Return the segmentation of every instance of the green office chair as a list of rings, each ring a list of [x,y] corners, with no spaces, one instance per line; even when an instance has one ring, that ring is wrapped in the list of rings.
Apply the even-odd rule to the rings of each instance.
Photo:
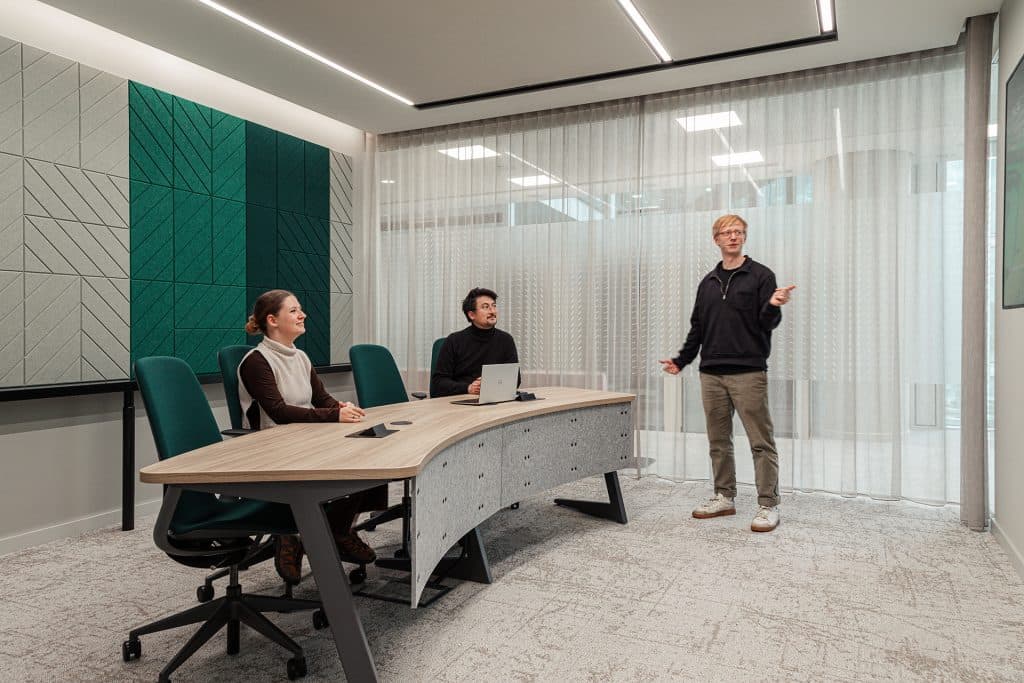
[[[239,383],[237,371],[242,359],[254,348],[247,345],[232,345],[220,349],[218,353],[218,361],[222,377],[225,397],[231,425],[230,429],[220,431],[227,436],[238,436],[246,434],[252,431],[243,427],[243,413],[239,397]]]
[[[320,602],[242,593],[238,580],[238,569],[251,563],[266,550],[265,535],[298,533],[289,506],[246,499],[222,498],[210,494],[167,487],[153,533],[156,545],[176,561],[187,566],[201,568],[229,567],[230,581],[225,596],[133,629],[122,645],[122,657],[127,662],[142,656],[139,636],[197,623],[203,624],[159,674],[159,681],[168,681],[171,674],[223,627],[227,626],[227,653],[235,654],[239,652],[240,624],[244,623],[291,652],[293,656],[287,663],[287,674],[290,680],[306,675],[306,664],[302,648],[262,613],[267,612],[287,612],[320,609]],[[135,372],[160,461],[222,440],[206,398],[193,372],[183,360],[170,357],[149,357],[136,360]]]
[[[430,374],[428,377],[428,387],[438,361],[440,350],[446,338],[442,337],[435,340],[432,346],[430,369]],[[423,399],[428,396],[428,392],[412,392],[412,396],[418,399]]]

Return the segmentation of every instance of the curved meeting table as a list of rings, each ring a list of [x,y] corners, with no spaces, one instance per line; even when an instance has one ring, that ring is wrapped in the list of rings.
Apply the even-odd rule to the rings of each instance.
[[[463,545],[457,562],[446,564],[447,576],[490,582],[490,571],[476,526],[500,509],[554,486],[604,473],[609,502],[558,500],[554,502],[621,523],[627,522],[616,471],[633,464],[633,394],[555,387],[532,389],[539,400],[479,406],[452,404],[463,397],[448,397],[370,408],[363,423],[289,424],[207,446],[141,469],[142,482],[290,504],[292,509],[347,678],[352,681],[377,680],[376,670],[322,504],[349,494],[395,480],[408,480],[411,502],[409,533],[411,606],[415,608],[430,577],[454,545]],[[379,438],[347,438],[378,423],[396,431]],[[155,534],[174,510],[162,510]]]

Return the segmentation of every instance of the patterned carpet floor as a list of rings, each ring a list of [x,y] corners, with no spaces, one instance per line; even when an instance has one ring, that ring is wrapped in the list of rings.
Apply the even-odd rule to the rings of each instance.
[[[798,493],[783,495],[780,528],[767,535],[748,531],[757,500],[752,489],[741,489],[737,516],[701,521],[690,518],[691,507],[708,494],[706,484],[621,478],[630,522],[623,526],[552,506],[553,496],[603,498],[603,481],[595,477],[522,502],[521,509],[500,511],[481,527],[493,574],[493,585],[463,583],[429,607],[417,609],[362,598],[356,601],[382,681],[1024,681],[1024,584],[991,534],[971,532],[958,524],[956,509]],[[127,664],[121,661],[120,646],[129,628],[192,605],[204,572],[177,565],[153,546],[151,516],[128,534],[112,528],[0,557],[0,681],[152,681],[195,627],[142,637],[143,658]],[[228,657],[220,634],[175,673],[173,681],[284,681],[287,653],[243,627],[240,655]],[[314,630],[308,613],[270,616],[305,648],[310,681],[337,681],[345,678],[328,632]],[[271,562],[242,573],[243,588],[250,592],[280,592]],[[390,524],[364,536],[384,554],[397,543],[397,525]],[[370,586],[377,590],[395,589],[387,574],[370,568]],[[316,598],[315,582],[308,576],[296,591],[297,597]]]

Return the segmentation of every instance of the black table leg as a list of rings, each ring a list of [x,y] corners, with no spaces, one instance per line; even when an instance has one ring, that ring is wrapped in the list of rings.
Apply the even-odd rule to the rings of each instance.
[[[377,681],[378,677],[372,657],[352,595],[323,506],[315,501],[301,502],[293,500],[291,504],[294,517],[319,590],[322,602],[346,676],[349,681]]]
[[[572,508],[589,515],[612,520],[622,524],[627,524],[627,517],[619,483],[617,471],[604,473],[606,486],[610,502],[602,502],[565,499],[554,499],[556,505]]]
[[[122,431],[122,531],[128,531],[134,529],[135,472],[135,423],[134,390],[130,388],[123,392]]]

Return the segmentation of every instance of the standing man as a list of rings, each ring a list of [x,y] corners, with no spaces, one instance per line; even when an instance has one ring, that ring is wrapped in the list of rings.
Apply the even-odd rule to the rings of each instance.
[[[479,395],[482,365],[489,364],[518,363],[518,355],[513,337],[508,333],[497,329],[498,310],[496,303],[497,295],[494,291],[484,288],[471,289],[462,303],[462,311],[471,325],[448,336],[440,349],[436,367],[431,377],[430,394],[435,397],[469,394]]]
[[[716,495],[693,511],[693,517],[702,519],[735,514],[736,479],[732,432],[733,413],[738,412],[750,442],[754,462],[759,508],[751,524],[752,531],[767,532],[774,530],[779,523],[778,460],[767,396],[767,360],[770,354],[772,330],[781,322],[781,306],[787,303],[794,285],[778,288],[773,271],[742,253],[747,233],[747,223],[738,215],[726,214],[713,223],[713,239],[721,251],[722,261],[699,283],[688,335],[677,357],[659,361],[667,373],[676,375],[700,353],[700,378]]]

